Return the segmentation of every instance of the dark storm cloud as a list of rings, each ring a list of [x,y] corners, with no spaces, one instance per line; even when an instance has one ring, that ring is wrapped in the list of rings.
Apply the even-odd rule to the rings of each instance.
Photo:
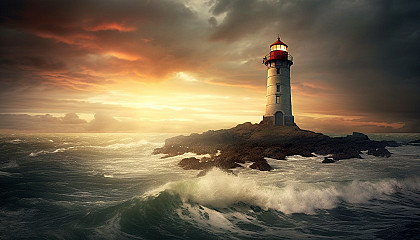
[[[302,82],[313,81],[314,84],[327,84],[343,95],[335,100],[342,104],[348,115],[369,113],[390,121],[405,121],[419,124],[420,114],[420,51],[420,2],[416,1],[228,1],[222,0],[216,2],[212,10],[215,15],[226,13],[225,21],[216,28],[211,38],[213,41],[236,42],[255,34],[277,31],[281,33],[295,58],[293,69],[293,81]],[[320,76],[316,79],[312,79],[315,74]],[[318,94],[314,90],[313,95]]]

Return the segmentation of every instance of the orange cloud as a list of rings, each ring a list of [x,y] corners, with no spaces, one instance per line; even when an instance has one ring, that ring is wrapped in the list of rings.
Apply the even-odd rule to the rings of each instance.
[[[132,61],[134,61],[139,60],[144,58],[140,56],[139,55],[126,53],[113,51],[111,51],[104,54],[106,56],[110,56],[125,60]]]
[[[96,37],[92,35],[88,34],[81,34],[83,33],[78,34],[64,35],[59,35],[52,33],[37,31],[36,30],[35,34],[40,37],[53,39],[59,42],[61,42],[72,45],[78,45],[82,46],[86,45],[87,41],[91,41],[96,39]]]
[[[103,31],[114,30],[122,32],[131,32],[136,30],[136,28],[134,27],[124,26],[123,24],[115,23],[105,23],[103,24],[102,24],[90,27],[86,27],[82,28],[85,29],[87,31]]]

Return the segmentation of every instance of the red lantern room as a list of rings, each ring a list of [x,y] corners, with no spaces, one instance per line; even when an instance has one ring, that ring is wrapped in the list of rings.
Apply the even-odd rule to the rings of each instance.
[[[293,58],[287,51],[288,46],[283,42],[280,39],[278,36],[277,41],[270,45],[270,53],[266,55],[263,59],[263,63],[266,65],[270,64],[268,63],[274,60],[283,60],[290,61],[290,65],[294,64],[293,63]]]

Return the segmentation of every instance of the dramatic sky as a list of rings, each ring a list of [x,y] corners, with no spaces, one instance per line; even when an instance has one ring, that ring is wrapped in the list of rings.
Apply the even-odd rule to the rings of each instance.
[[[289,47],[289,52],[294,56],[294,64],[291,69],[292,103],[296,122],[301,128],[324,132],[420,132],[420,1],[380,1],[370,0],[338,1],[262,0],[151,0],[147,1],[95,0],[49,1],[1,0],[0,6],[0,132],[190,132],[231,127],[247,121],[255,123],[260,121],[265,110],[266,70],[261,61],[278,34]]]

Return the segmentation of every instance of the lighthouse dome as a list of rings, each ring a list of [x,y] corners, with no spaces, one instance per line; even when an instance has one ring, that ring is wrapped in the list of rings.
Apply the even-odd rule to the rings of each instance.
[[[286,44],[280,40],[280,36],[279,38],[278,36],[277,41],[270,45],[270,51],[277,51],[275,50],[287,51],[287,46],[288,48],[287,44]]]
[[[288,46],[283,42],[281,41],[279,37],[278,37],[276,42],[272,43],[270,46],[270,51],[267,55],[263,57],[263,62],[261,62],[267,66],[274,64],[276,64],[275,61],[279,60],[283,61],[284,60],[288,62],[288,64],[292,65],[293,63],[293,57],[289,54],[287,50]]]

